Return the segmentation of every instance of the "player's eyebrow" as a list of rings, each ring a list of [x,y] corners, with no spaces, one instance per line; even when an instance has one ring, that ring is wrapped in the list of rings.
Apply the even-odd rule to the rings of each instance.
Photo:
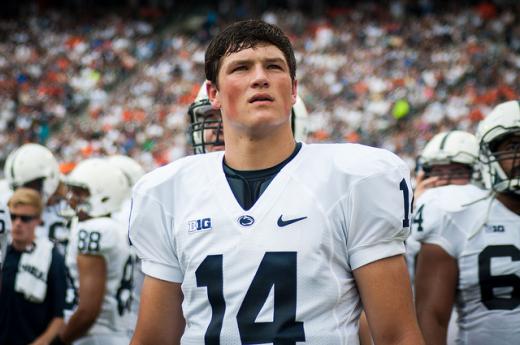
[[[233,67],[241,65],[249,66],[253,64],[254,63],[254,59],[239,59],[231,61],[228,65],[226,69],[229,70],[229,68],[233,68]],[[287,66],[287,65],[284,59],[279,57],[274,57],[276,58],[270,58],[262,59],[263,64],[269,64],[274,63],[279,64],[283,66]]]

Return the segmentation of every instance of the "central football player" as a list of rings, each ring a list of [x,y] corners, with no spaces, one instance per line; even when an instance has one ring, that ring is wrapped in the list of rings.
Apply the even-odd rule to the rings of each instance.
[[[208,96],[213,107],[221,111],[224,129],[225,151],[186,157],[147,175],[135,186],[130,223],[130,238],[143,262],[143,270],[146,276],[142,292],[139,318],[132,344],[358,344],[358,319],[361,308],[365,309],[376,344],[423,344],[414,315],[409,281],[403,254],[405,250],[403,242],[408,235],[410,203],[409,170],[401,160],[387,151],[351,144],[307,145],[295,141],[291,129],[291,109],[297,98],[296,64],[293,49],[288,39],[279,28],[261,21],[252,20],[233,24],[214,38],[207,49],[205,61]]]

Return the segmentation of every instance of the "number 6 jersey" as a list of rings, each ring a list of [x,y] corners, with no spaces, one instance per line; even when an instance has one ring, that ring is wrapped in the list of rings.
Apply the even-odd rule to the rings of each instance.
[[[357,322],[361,306],[352,271],[375,260],[404,253],[404,240],[408,234],[410,201],[409,170],[400,159],[386,151],[353,144],[330,145],[303,145],[301,150],[276,176],[251,209],[244,211],[233,195],[223,171],[223,152],[218,152],[184,158],[145,176],[134,189],[130,226],[130,238],[143,262],[143,273],[160,279],[181,283],[184,296],[183,311],[187,323],[181,344],[358,344]]]
[[[74,309],[74,299],[77,303],[77,293],[79,286],[79,279],[76,259],[78,254],[96,255],[104,258],[107,272],[105,293],[101,311],[95,323],[89,331],[88,335],[101,334],[111,334],[115,332],[124,333],[128,332],[129,324],[128,316],[132,301],[133,285],[133,258],[130,253],[126,230],[123,225],[107,217],[101,217],[79,222],[72,230],[66,261],[74,285],[67,293],[67,302]]]
[[[459,327],[457,345],[507,345],[519,343],[520,333],[520,216],[512,212],[493,197],[489,196],[466,206],[457,211],[447,211],[440,217],[438,226],[431,232],[414,232],[414,237],[419,241],[438,245],[457,260],[459,273],[456,302],[459,318],[457,322]]]

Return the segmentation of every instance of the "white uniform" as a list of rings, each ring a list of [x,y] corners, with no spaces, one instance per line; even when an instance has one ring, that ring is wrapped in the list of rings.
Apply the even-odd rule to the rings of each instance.
[[[458,211],[445,213],[435,231],[427,233],[414,232],[414,236],[422,242],[439,245],[451,256],[457,259],[459,272],[456,306],[459,316],[458,322],[459,330],[457,345],[504,345],[517,344],[520,336],[520,216],[512,212],[491,196],[464,207]]]
[[[42,237],[49,238],[51,241],[56,242],[57,247],[61,254],[65,256],[69,240],[70,232],[67,219],[66,219],[58,214],[60,207],[55,205],[51,206],[46,206],[42,213],[42,222],[36,229],[36,236],[40,238]]]
[[[0,201],[0,270],[4,262],[8,240],[9,233],[11,230],[11,221],[7,205]]]
[[[427,237],[429,233],[434,233],[440,231],[436,228],[442,223],[442,218],[446,211],[456,211],[462,209],[464,205],[475,201],[485,197],[490,192],[479,188],[471,183],[464,185],[450,185],[433,188],[426,191],[418,198],[412,222],[412,233],[417,234],[407,239],[407,259],[409,266],[411,277],[413,282],[416,262],[415,261],[420,249],[420,243],[417,239]],[[449,321],[448,329],[447,344],[454,345],[456,340],[458,331],[457,322],[458,316],[455,307]]]
[[[436,229],[439,225],[443,216],[446,211],[455,211],[459,210],[465,205],[485,197],[490,192],[479,188],[471,183],[465,185],[450,185],[433,188],[427,190],[417,199],[412,221],[411,225],[412,233],[417,233],[420,235],[409,237],[406,242],[407,246],[407,260],[410,270],[411,277],[413,282],[416,257],[420,249],[420,243],[416,240],[421,237],[421,233],[425,234],[437,231]]]
[[[144,283],[144,275],[141,269],[139,261],[135,253],[135,249],[131,246],[131,252],[134,257],[135,261],[133,277],[134,284],[132,309],[129,318],[129,322],[130,334],[133,335],[137,321],[138,314],[138,310],[140,303],[140,297],[143,281]],[[128,229],[128,225],[129,221],[131,206],[131,199],[129,196],[122,204],[120,210],[112,215],[112,218],[124,225],[125,229]]]
[[[80,344],[96,344],[101,342],[98,338],[111,339],[107,344],[129,344],[128,329],[128,312],[131,307],[133,266],[133,259],[130,253],[126,229],[119,223],[110,218],[102,217],[80,222],[72,230],[70,243],[66,259],[76,290],[80,287],[76,259],[78,254],[98,255],[103,257],[107,267],[106,290],[101,311],[96,321]],[[75,297],[69,291],[67,298]]]
[[[160,279],[181,283],[184,296],[183,312],[187,322],[181,344],[221,343],[230,345],[246,343],[265,344],[358,344],[358,321],[361,305],[352,270],[380,259],[404,253],[404,240],[408,234],[410,199],[409,170],[399,158],[387,151],[354,144],[303,145],[301,150],[277,175],[251,209],[245,212],[234,197],[223,171],[223,152],[186,157],[146,175],[134,188],[132,213],[130,223],[130,238],[143,262],[143,273]]]

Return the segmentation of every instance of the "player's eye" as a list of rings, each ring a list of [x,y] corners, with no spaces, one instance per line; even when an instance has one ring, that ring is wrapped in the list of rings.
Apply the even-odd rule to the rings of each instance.
[[[232,72],[243,71],[247,69],[248,68],[244,65],[240,65],[233,67],[231,71]]]
[[[269,64],[268,67],[268,69],[274,69],[283,70],[282,66],[281,66],[277,64]]]

